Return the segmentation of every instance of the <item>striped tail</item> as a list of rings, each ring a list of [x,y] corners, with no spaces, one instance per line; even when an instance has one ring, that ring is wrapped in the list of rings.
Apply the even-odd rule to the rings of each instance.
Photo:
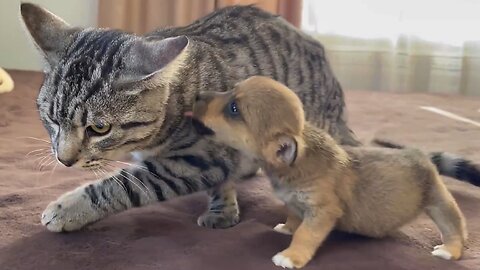
[[[459,156],[450,153],[444,152],[433,152],[429,154],[430,158],[433,164],[437,167],[438,171],[441,175],[448,176],[456,179],[462,181],[468,182],[476,186],[480,186],[480,165],[474,163]],[[382,147],[400,149],[406,148],[406,146],[391,142],[378,139],[375,139],[371,142]]]

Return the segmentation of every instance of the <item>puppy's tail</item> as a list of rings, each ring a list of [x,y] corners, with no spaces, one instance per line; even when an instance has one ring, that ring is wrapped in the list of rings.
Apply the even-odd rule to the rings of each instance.
[[[468,182],[476,186],[480,186],[480,166],[477,164],[475,164],[471,161],[450,153],[444,152],[430,152],[429,155],[432,162],[437,168],[438,172],[442,175],[448,176],[456,179],[462,181]],[[403,149],[407,146],[391,142],[378,139],[375,139],[371,142],[379,146],[388,148]]]

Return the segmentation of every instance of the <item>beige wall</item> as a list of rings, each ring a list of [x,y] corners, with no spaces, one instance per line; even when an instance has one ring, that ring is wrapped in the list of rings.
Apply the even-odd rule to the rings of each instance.
[[[19,18],[20,15],[19,8],[21,0],[0,0],[0,67],[11,69],[32,70],[41,70],[41,61],[33,45],[29,39]],[[48,9],[61,17],[71,24],[81,26],[95,26],[97,23],[98,0],[23,0],[23,2],[29,2],[36,3]]]

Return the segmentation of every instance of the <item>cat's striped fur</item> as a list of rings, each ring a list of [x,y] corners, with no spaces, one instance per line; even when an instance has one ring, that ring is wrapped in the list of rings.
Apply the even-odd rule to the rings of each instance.
[[[74,230],[116,212],[194,192],[208,189],[211,200],[209,211],[199,219],[199,224],[210,227],[227,227],[238,223],[239,211],[232,182],[253,176],[258,168],[254,160],[249,157],[239,155],[235,150],[211,141],[208,135],[210,131],[191,119],[184,117],[184,113],[190,110],[197,91],[226,91],[238,82],[252,75],[263,75],[271,77],[294,89],[304,104],[307,120],[326,130],[341,143],[353,145],[359,144],[347,126],[343,93],[326,60],[323,47],[316,41],[297,30],[282,19],[253,7],[229,7],[215,12],[186,27],[162,29],[142,37],[114,30],[72,28],[56,16],[37,6],[30,4],[21,4],[22,17],[27,28],[46,60],[45,71],[46,76],[37,101],[41,118],[51,137],[53,149],[63,164],[97,169],[127,153],[136,152],[139,158],[138,165],[110,177],[79,188],[62,196],[48,206],[42,217],[42,223],[53,231]],[[108,135],[92,136],[91,126],[98,123],[112,125]]]

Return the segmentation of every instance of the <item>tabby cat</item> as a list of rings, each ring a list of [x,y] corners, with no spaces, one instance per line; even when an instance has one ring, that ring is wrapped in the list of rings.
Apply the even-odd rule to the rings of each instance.
[[[183,114],[191,109],[196,93],[201,90],[226,91],[238,82],[252,75],[269,76],[296,90],[305,107],[307,119],[318,126],[325,129],[342,144],[356,145],[360,144],[347,126],[343,93],[328,64],[322,45],[296,29],[281,18],[251,6],[238,6],[221,9],[185,27],[161,29],[145,36],[138,36],[120,31],[104,29],[84,29],[70,26],[57,16],[36,5],[24,3],[21,8],[22,17],[27,29],[45,60],[45,77],[37,101],[41,119],[50,136],[53,152],[63,165],[97,170],[129,153],[134,153],[139,163],[110,177],[78,188],[63,195],[47,207],[42,216],[42,224],[52,231],[72,231],[117,212],[203,190],[209,190],[210,201],[209,210],[197,220],[200,225],[215,228],[229,227],[239,222],[239,213],[233,181],[250,178],[258,171],[258,164],[250,157],[240,155],[236,150],[214,142],[210,137],[212,131]],[[449,169],[448,174],[456,173]]]

